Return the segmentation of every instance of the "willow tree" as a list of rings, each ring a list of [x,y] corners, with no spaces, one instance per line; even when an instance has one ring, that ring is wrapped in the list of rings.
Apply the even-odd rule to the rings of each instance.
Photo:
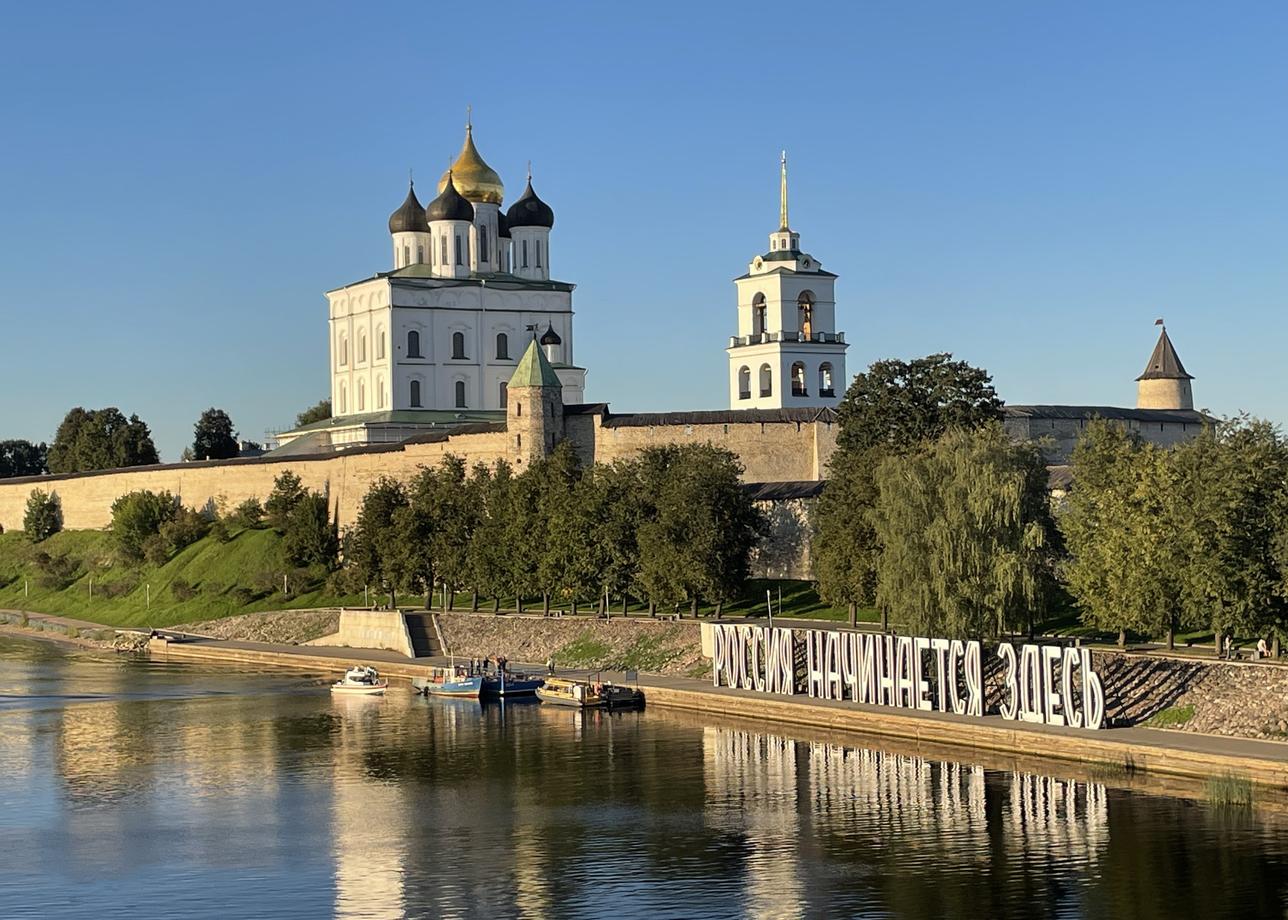
[[[1046,610],[1054,585],[1052,570],[1056,538],[1047,500],[1045,465],[1036,447],[1011,442],[999,423],[972,430],[950,430],[938,440],[910,454],[886,458],[876,470],[877,497],[872,521],[883,548],[877,567],[877,600],[918,633],[963,637],[994,636],[1028,627]]]

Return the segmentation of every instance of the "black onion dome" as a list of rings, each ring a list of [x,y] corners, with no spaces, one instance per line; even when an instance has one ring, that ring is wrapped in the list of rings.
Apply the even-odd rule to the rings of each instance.
[[[543,346],[554,345],[560,345],[562,341],[559,335],[554,331],[551,323],[546,332],[540,337],[539,344]]]
[[[399,208],[390,215],[388,226],[391,234],[403,232],[428,232],[428,224],[425,211],[415,194],[414,184],[409,186],[407,198]]]
[[[442,221],[463,221],[472,222],[475,215],[473,205],[458,192],[453,181],[449,174],[449,179],[442,191],[426,208],[426,217],[429,222]]]
[[[511,236],[508,221],[504,212],[498,209],[497,214],[497,234],[499,238],[509,239]]]
[[[536,227],[553,228],[554,216],[552,209],[535,194],[529,177],[525,191],[521,196],[509,209],[507,213],[508,224],[511,229],[522,227]]]

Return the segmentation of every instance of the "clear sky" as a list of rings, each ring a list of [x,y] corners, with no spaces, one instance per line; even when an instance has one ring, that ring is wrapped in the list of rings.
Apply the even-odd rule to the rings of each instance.
[[[838,275],[838,323],[847,335],[851,373],[878,359],[947,351],[990,370],[1006,401],[1130,405],[1162,315],[1191,374],[1197,406],[1288,418],[1288,3],[1004,2],[386,4],[188,3],[9,3],[0,32],[0,437],[48,439],[69,407],[114,405],[149,422],[164,459],[177,459],[201,410],[227,408],[244,437],[258,439],[328,393],[325,290],[391,267],[386,217],[403,199],[409,166],[428,188],[460,146],[466,104],[472,104],[478,147],[516,197],[530,158],[538,191],[557,213],[551,255],[555,276],[576,283],[576,359],[589,368],[587,398],[621,410],[717,408],[727,405],[725,342],[736,326],[733,284],[776,227],[778,150],[790,154],[792,222],[806,248]]]

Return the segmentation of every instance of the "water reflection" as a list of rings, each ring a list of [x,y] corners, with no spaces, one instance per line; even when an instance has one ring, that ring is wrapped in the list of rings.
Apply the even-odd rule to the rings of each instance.
[[[399,917],[805,917],[835,915],[934,917],[1283,916],[1287,859],[1283,819],[1264,812],[1230,813],[1189,800],[1129,791],[1070,768],[1037,771],[987,760],[981,765],[891,745],[864,747],[657,712],[585,713],[534,704],[490,706],[391,693],[384,698],[331,698],[322,679],[198,669],[103,658],[0,640],[0,848],[0,900],[9,915]]]

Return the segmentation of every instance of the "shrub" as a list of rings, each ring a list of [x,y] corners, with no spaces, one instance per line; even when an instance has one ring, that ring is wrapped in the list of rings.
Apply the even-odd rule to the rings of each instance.
[[[31,493],[27,501],[24,519],[24,531],[33,542],[41,542],[61,530],[63,523],[61,504],[56,494],[49,494],[35,488]]]
[[[291,513],[307,494],[298,475],[288,470],[275,478],[274,487],[264,507],[265,514],[270,525],[280,533],[285,533]]]
[[[165,565],[169,560],[170,554],[168,545],[162,535],[156,534],[144,539],[142,555],[144,559],[152,565],[159,567]]]
[[[237,506],[232,515],[231,523],[244,529],[252,529],[257,528],[261,525],[264,515],[264,508],[257,498],[252,497],[247,499]]]
[[[133,591],[138,585],[138,581],[127,580],[122,581],[110,582],[95,586],[95,592],[100,593],[103,597],[111,599],[122,597]]]
[[[37,581],[40,586],[48,589],[61,590],[73,584],[79,575],[79,561],[66,554],[54,556],[42,551],[33,556],[33,560],[41,574]]]
[[[210,524],[209,533],[221,544],[229,542],[232,538],[232,534],[225,519],[221,517],[213,520]]]
[[[154,493],[144,490],[129,493],[119,498],[113,503],[111,528],[116,546],[122,557],[128,561],[137,562],[144,558],[145,544],[150,537],[158,536],[162,525],[174,518],[177,512],[177,502],[169,492]]]
[[[173,596],[181,602],[190,600],[199,594],[199,588],[182,578],[176,578],[171,582],[170,589]]]
[[[247,587],[243,586],[236,586],[230,591],[230,595],[235,602],[240,606],[246,606],[252,603],[257,599],[254,591]]]
[[[200,513],[184,507],[179,507],[172,518],[160,526],[159,535],[165,543],[168,553],[172,556],[203,537],[210,531],[212,524]]]

